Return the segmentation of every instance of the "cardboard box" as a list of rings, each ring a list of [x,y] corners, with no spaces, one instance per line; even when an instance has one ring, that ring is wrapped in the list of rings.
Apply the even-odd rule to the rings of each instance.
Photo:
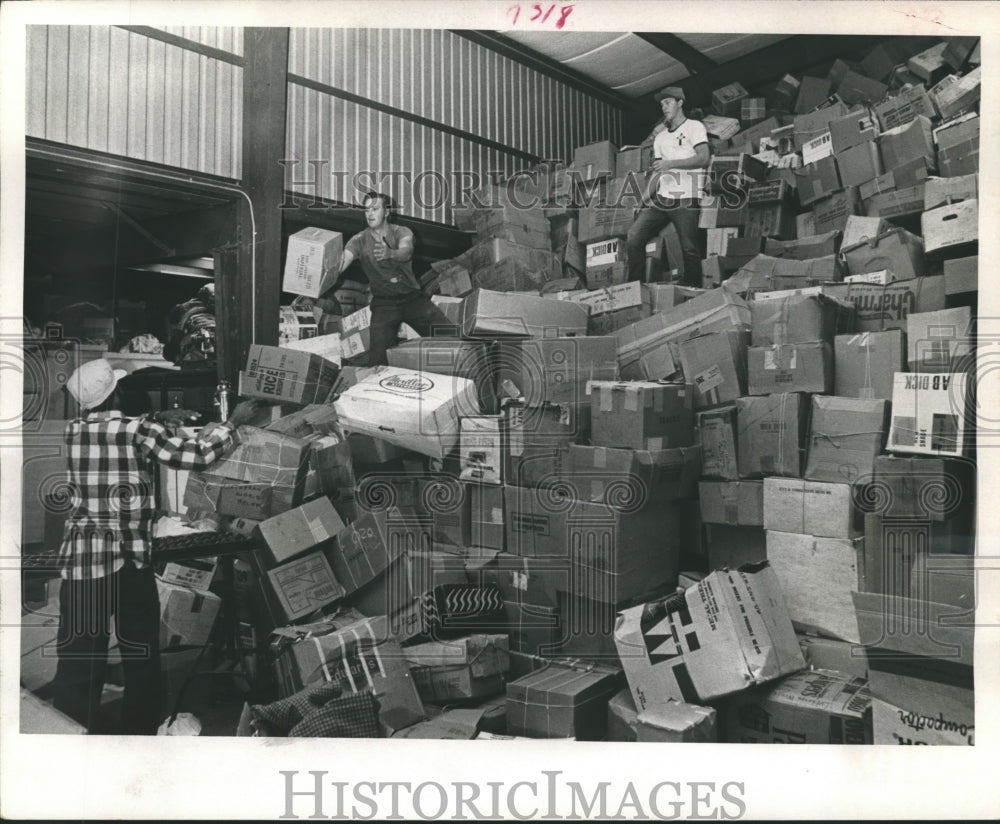
[[[421,699],[430,702],[443,702],[486,697],[504,692],[505,676],[510,666],[507,636],[502,634],[476,634],[450,641],[432,641],[406,647],[404,654]]]
[[[945,290],[943,276],[925,276],[894,282],[886,286],[863,283],[838,284],[824,288],[826,293],[839,298],[848,300],[855,305],[857,331],[883,331],[889,329],[905,329],[906,318],[910,312],[929,312],[945,308]]]
[[[746,354],[751,334],[744,328],[710,333],[683,341],[678,346],[680,360],[686,382],[692,386],[694,395],[694,408],[703,408],[734,400],[746,394],[747,380]]]
[[[978,141],[980,134],[980,117],[971,113],[967,113],[937,127],[933,131],[933,136],[940,152],[966,143],[971,140]]]
[[[614,668],[591,665],[577,667],[556,665],[531,673],[507,685],[507,723],[508,733],[525,734],[535,738],[574,738],[578,740],[602,740],[606,733],[607,705],[610,698],[621,687],[621,672]]]
[[[472,485],[470,489],[470,509],[471,513],[470,540],[471,546],[503,551],[505,547],[504,508],[503,487],[491,487]]]
[[[930,210],[943,205],[949,205],[956,202],[978,198],[978,174],[955,177],[947,178],[932,177],[926,182],[924,190],[924,210]]]
[[[946,295],[952,295],[978,291],[978,256],[971,256],[961,258],[944,260],[943,271]]]
[[[697,445],[656,451],[611,448],[578,444],[568,446],[565,483],[573,490],[573,497],[580,500],[635,507],[655,499],[663,501],[680,499],[695,494],[697,479],[701,471],[701,450]]]
[[[978,241],[978,199],[970,199],[958,203],[942,206],[923,213],[921,220],[921,225],[926,253],[941,252],[951,252],[956,247]]]
[[[728,239],[739,237],[739,229],[735,227],[727,227],[729,228],[708,229],[706,235],[707,239],[706,244],[706,254],[709,256],[726,254]]]
[[[763,522],[763,483],[758,481],[735,481],[725,482],[701,481],[698,490],[701,518],[704,523],[727,524],[745,526],[761,526]]]
[[[844,744],[865,745],[873,743],[871,717],[871,697],[864,678],[850,677],[832,671],[811,671],[789,675],[773,686],[752,690],[731,698],[726,702],[725,739],[728,743],[786,744]]]
[[[825,158],[833,156],[832,137],[830,131],[828,130],[803,143],[801,150],[803,163],[807,165],[815,163]]]
[[[852,643],[813,635],[799,634],[799,643],[809,669],[833,671],[852,678],[868,679],[867,660],[863,649]]]
[[[475,382],[481,410],[488,414],[495,414],[498,410],[495,373],[492,362],[492,349],[490,343],[423,338],[399,344],[387,350],[388,365],[405,369],[466,378]]]
[[[907,69],[927,83],[932,83],[936,77],[943,73],[947,65],[943,54],[949,45],[943,40],[911,57],[907,61]]]
[[[929,167],[935,166],[935,151],[932,137],[930,120],[922,115],[909,122],[885,131],[878,137],[885,169],[892,170],[915,158],[921,157],[926,158]]]
[[[844,277],[844,283],[864,283],[875,284],[884,286],[897,281],[897,279],[893,273],[887,269],[855,275],[849,275]]]
[[[586,271],[585,280],[588,289],[602,289],[625,283],[628,275],[627,265],[623,263],[616,263],[603,266],[594,267]]]
[[[338,683],[346,694],[370,689],[378,702],[380,723],[387,735],[425,719],[426,714],[399,643],[392,637],[384,616],[354,620],[353,612],[342,616],[332,616],[312,624],[281,628],[276,631],[273,644],[288,683],[287,688],[295,692],[307,686],[327,682]]]
[[[961,456],[965,454],[974,419],[972,411],[968,407],[967,375],[963,373],[922,374],[918,373],[897,373],[894,380],[892,403],[892,421],[886,450],[896,453]]]
[[[808,480],[838,483],[855,483],[871,474],[875,458],[884,448],[887,425],[888,403],[885,399],[864,399],[833,396],[825,397],[815,396],[812,401],[811,425],[808,440],[808,451],[804,476]]]
[[[578,240],[582,243],[587,244],[612,238],[626,236],[634,220],[635,214],[635,208],[626,204],[620,206],[604,205],[588,206],[580,209],[579,218]]]
[[[858,186],[882,174],[882,162],[877,143],[873,141],[868,141],[842,150],[835,155],[842,184],[846,186]]]
[[[833,538],[852,538],[860,536],[863,530],[863,522],[854,500],[852,486],[847,483],[832,483],[783,478],[764,478],[762,496],[763,507],[762,524],[766,530]]]
[[[806,405],[804,395],[796,393],[744,397],[737,400],[737,443],[739,478],[750,478],[772,475],[791,477],[801,477],[801,455],[805,434]]]
[[[875,103],[874,110],[884,131],[909,123],[921,115],[932,120],[937,116],[937,111],[926,89],[921,84],[901,91],[893,97]]]
[[[320,497],[288,511],[262,521],[259,526],[260,534],[268,548],[274,561],[280,564],[314,547],[319,547],[330,541],[344,528],[344,524],[328,497]]]
[[[198,590],[207,590],[215,575],[217,563],[217,558],[206,558],[202,559],[193,559],[178,563],[167,563],[157,577],[165,583],[173,584]]]
[[[834,153],[838,153],[855,146],[874,141],[879,131],[878,122],[873,116],[870,110],[864,108],[832,121],[829,126],[832,139],[832,148]]]
[[[608,741],[656,741],[677,743],[684,742],[717,742],[716,715],[714,708],[676,702],[645,711],[640,719],[629,689],[625,688],[612,697],[608,704]]]
[[[863,201],[869,201],[879,195],[909,188],[917,188],[926,183],[930,175],[927,158],[923,156],[919,156],[908,161],[899,166],[859,185],[859,193]]]
[[[838,249],[841,234],[836,231],[831,231],[820,235],[803,236],[797,239],[783,240],[768,237],[765,241],[764,253],[770,257],[800,260],[807,260],[835,255]],[[852,215],[847,221],[854,219]]]
[[[809,112],[825,100],[830,95],[831,83],[829,79],[810,76],[806,75],[801,78],[794,110],[796,114]],[[798,131],[799,121],[796,117],[796,126]]]
[[[678,508],[671,503],[651,503],[639,509],[621,506],[622,500],[613,501],[611,505],[578,500],[561,500],[557,510],[549,490],[505,486],[505,515],[507,551],[528,558],[565,559],[570,569],[570,592],[603,603],[619,605],[663,587],[671,588],[676,584],[680,538]]]
[[[881,217],[890,219],[920,213],[923,209],[923,202],[925,198],[925,183],[921,182],[913,186],[882,193],[872,197],[865,202],[866,213],[870,216]]]
[[[347,595],[351,595],[383,574],[386,569],[402,555],[408,544],[414,543],[419,534],[413,527],[413,517],[391,507],[384,511],[377,510],[364,512],[337,533],[333,546],[327,547],[325,553],[331,564],[333,572]]]
[[[282,287],[283,291],[317,298],[329,290],[338,276],[343,252],[343,237],[341,233],[314,227],[309,227],[289,236],[288,241]]]
[[[922,717],[952,722],[949,732],[957,733],[967,740],[974,732],[975,721],[973,687],[974,629],[971,621],[961,619],[962,609],[954,606],[901,597],[858,592],[853,595],[862,644],[868,647],[869,683],[873,698],[892,701],[894,705],[913,714],[905,720],[919,727]]]
[[[460,443],[459,448],[461,468],[460,480],[499,485],[503,483],[503,457],[502,420],[501,416],[467,416],[460,420]]]
[[[637,381],[618,383],[610,381],[591,381],[588,385],[591,401],[591,441],[599,446],[657,450],[691,445],[693,441],[693,394],[689,384],[667,384]]]
[[[900,520],[943,522],[959,513],[962,508],[968,508],[975,498],[975,474],[973,465],[965,460],[923,457],[910,458],[886,455],[876,457],[873,470],[873,481],[885,492],[884,501],[880,514],[889,519]]]
[[[480,411],[475,384],[469,379],[385,366],[342,393],[333,404],[345,430],[379,437],[404,448],[434,457],[443,458],[457,446],[459,434],[459,417],[466,415],[478,415]]]
[[[673,700],[694,703],[708,701],[802,669],[805,665],[774,570],[766,562],[733,570],[718,570],[682,593],[621,612],[615,626],[615,642],[638,711],[661,706]],[[750,601],[760,609],[750,611],[741,606]]]
[[[184,646],[204,646],[208,641],[221,605],[221,598],[214,593],[168,582],[158,578],[156,582],[160,605],[160,621],[159,642],[161,648]]]
[[[806,534],[767,531],[767,559],[772,565],[786,599],[791,620],[797,629],[857,643],[860,639],[850,594],[861,588],[860,581],[864,571],[863,538],[825,538]]]
[[[676,371],[677,366],[671,343],[701,334],[728,329],[749,322],[749,309],[745,301],[725,290],[710,290],[667,311],[659,313],[616,332],[619,363],[622,379],[656,379],[668,377]]]
[[[910,313],[907,318],[907,362],[910,372],[939,372],[964,371],[974,368],[974,342],[972,328],[972,314],[969,307],[959,307],[926,313]]]
[[[272,589],[287,621],[293,621],[306,617],[319,609],[335,602],[347,593],[334,576],[329,563],[321,550],[316,550],[293,560],[289,561],[267,572]]]
[[[839,335],[834,338],[835,395],[844,397],[891,400],[895,372],[905,370],[904,336],[901,330],[896,329],[883,332],[862,332],[851,335]]]
[[[602,176],[613,176],[615,172],[618,147],[610,141],[601,141],[575,148],[573,156],[573,167],[580,170],[583,180],[590,180]]]
[[[736,407],[732,405],[697,413],[695,436],[702,453],[702,472],[704,477],[734,480],[738,479],[736,452],[737,440]]]
[[[713,91],[711,97],[713,111],[718,115],[726,117],[738,117],[741,110],[741,101],[749,95],[746,90],[739,82],[734,82]]]
[[[529,407],[521,403],[510,403],[505,406],[505,426],[507,448],[505,452],[503,473],[507,483],[522,486],[548,485],[554,482],[562,471],[563,447],[572,442],[587,438],[590,430],[590,405],[546,405],[539,407]]]
[[[815,230],[817,234],[835,230],[843,232],[846,226],[846,222],[849,216],[860,212],[860,201],[856,188],[851,187],[835,193],[816,202],[813,207],[813,218]]]
[[[325,402],[339,370],[338,365],[316,354],[280,347],[252,344],[249,350],[246,370],[240,372],[239,395],[262,399],[275,403],[288,402],[302,405]]]
[[[618,376],[618,366],[616,340],[611,336],[587,336],[576,338],[550,338],[521,341],[500,342],[497,347],[497,379],[501,395],[521,397],[528,406],[539,406],[546,403],[559,404],[579,404],[588,402],[587,386],[590,381],[615,380]]]
[[[724,524],[705,524],[706,542],[706,551],[709,570],[732,569],[766,560],[766,540],[764,527]]]
[[[753,346],[767,346],[787,343],[830,342],[840,328],[849,324],[852,309],[823,295],[793,295],[771,300],[751,301],[751,342]]]
[[[754,395],[788,392],[809,392],[830,393],[833,387],[833,353],[830,344],[823,342],[791,343],[759,347],[751,346],[748,351],[748,391]]]
[[[483,336],[545,337],[550,336],[585,335],[587,326],[587,311],[585,307],[573,303],[548,298],[489,291],[480,289],[467,296],[463,305],[463,334],[470,337]]]
[[[977,67],[966,74],[962,76],[953,75],[944,79],[931,89],[930,93],[942,118],[948,118],[964,111],[974,109],[980,100],[981,92],[981,68]]]
[[[940,711],[928,714],[900,708],[882,699],[873,697],[871,701],[872,711],[873,741],[874,745],[922,745],[973,746],[975,742],[975,726],[956,720],[952,717],[944,717]]]
[[[772,203],[751,206],[748,210],[745,231],[748,236],[753,236],[757,238],[792,238],[795,234],[795,211],[790,203]],[[729,255],[733,254],[733,247],[734,239],[729,239]],[[758,244],[751,254],[756,254],[762,247]]]
[[[733,117],[724,117],[717,114],[707,114],[702,121],[708,134],[723,140],[728,140],[740,132],[740,119]]]
[[[848,68],[836,89],[837,95],[845,104],[852,105],[862,103],[871,105],[879,102],[884,98],[888,87],[884,84]]]
[[[979,137],[972,139],[939,151],[938,155],[940,174],[944,177],[953,177],[978,173],[979,167]]]

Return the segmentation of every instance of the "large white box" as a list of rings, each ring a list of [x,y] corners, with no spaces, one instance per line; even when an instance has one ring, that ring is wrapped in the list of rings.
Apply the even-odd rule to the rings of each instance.
[[[344,430],[373,436],[410,450],[442,459],[458,445],[461,417],[480,415],[480,410],[475,383],[469,379],[394,367],[382,366],[346,390],[333,404]]]
[[[767,561],[730,570],[717,570],[682,593],[619,612],[614,633],[621,662],[638,711],[679,701],[697,704],[763,683],[804,668],[805,663],[778,580]]]
[[[318,298],[331,287],[339,274],[343,250],[343,237],[341,233],[314,227],[309,227],[289,236],[282,287],[282,291]]]
[[[969,377],[963,373],[901,373],[894,375],[891,425],[886,449],[890,452],[909,454],[949,455],[960,456],[965,453],[967,439],[975,424],[974,407],[969,403],[967,382]]]

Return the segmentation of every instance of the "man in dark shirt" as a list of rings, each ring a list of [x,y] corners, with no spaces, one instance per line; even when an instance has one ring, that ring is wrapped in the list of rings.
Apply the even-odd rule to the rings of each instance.
[[[412,271],[413,235],[412,230],[389,222],[391,210],[388,196],[370,192],[363,201],[368,228],[355,235],[347,242],[340,267],[340,276],[331,291],[335,291],[349,265],[357,258],[369,282],[372,295],[369,360],[370,366],[387,364],[386,350],[396,343],[400,326],[405,321],[421,336],[458,336],[459,330],[421,288]]]

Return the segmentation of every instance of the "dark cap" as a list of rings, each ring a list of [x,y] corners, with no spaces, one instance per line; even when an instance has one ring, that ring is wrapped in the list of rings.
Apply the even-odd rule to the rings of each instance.
[[[654,95],[656,102],[661,102],[663,99],[668,97],[676,99],[683,103],[686,102],[686,97],[683,89],[676,86],[668,86],[655,93]]]

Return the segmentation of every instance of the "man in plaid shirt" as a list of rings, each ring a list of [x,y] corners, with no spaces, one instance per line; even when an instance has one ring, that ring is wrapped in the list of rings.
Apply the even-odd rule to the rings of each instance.
[[[195,416],[186,409],[127,418],[120,409],[127,397],[118,381],[126,373],[112,369],[108,361],[101,359],[82,365],[68,380],[67,387],[88,416],[69,422],[65,435],[68,448],[68,477],[73,506],[66,523],[60,553],[62,579],[54,699],[55,707],[85,724],[92,733],[98,716],[105,675],[111,616],[115,621],[124,674],[122,733],[155,735],[160,719],[159,625],[160,607],[151,560],[151,540],[155,509],[153,480],[157,462],[177,469],[200,469],[211,464],[237,443],[236,427],[252,418],[257,402],[237,404],[228,422],[206,426],[197,437],[186,439],[172,435],[162,421],[175,424]]]

